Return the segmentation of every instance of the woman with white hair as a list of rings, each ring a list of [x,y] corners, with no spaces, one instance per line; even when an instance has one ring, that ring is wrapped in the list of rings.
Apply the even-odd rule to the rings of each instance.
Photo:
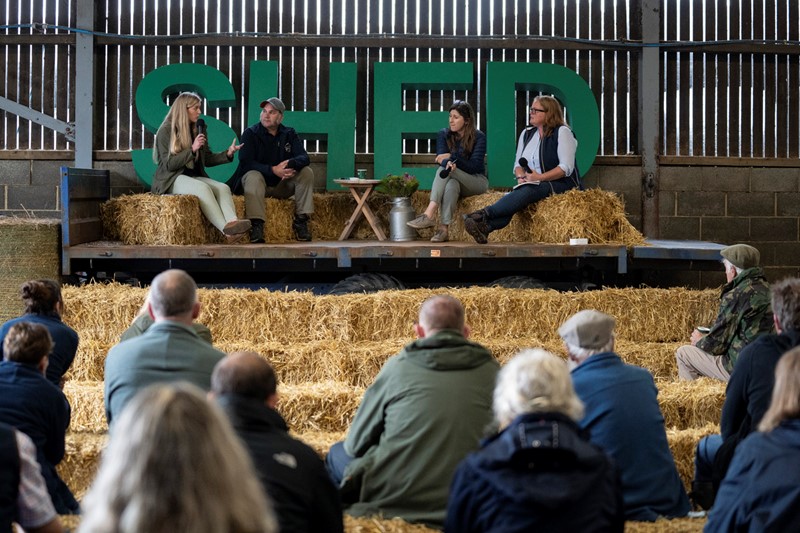
[[[493,409],[499,432],[485,441],[480,450],[470,455],[459,465],[452,482],[445,529],[447,533],[499,531],[508,533],[534,531],[624,531],[624,521],[621,491],[617,472],[605,454],[589,442],[576,423],[583,415],[583,405],[574,392],[566,362],[542,349],[529,349],[519,353],[500,370],[494,392]]]
[[[769,532],[800,531],[800,453],[800,348],[794,348],[783,355],[775,369],[775,383],[770,406],[759,423],[758,432],[751,434],[737,447],[731,464],[721,485],[704,531],[709,532],[748,531]]]
[[[78,531],[97,533],[168,533],[180,531],[198,533],[272,533],[277,531],[277,522],[256,475],[251,460],[222,413],[208,401],[200,389],[187,383],[154,385],[139,392],[123,411],[114,427],[97,476],[83,503],[84,514]]]

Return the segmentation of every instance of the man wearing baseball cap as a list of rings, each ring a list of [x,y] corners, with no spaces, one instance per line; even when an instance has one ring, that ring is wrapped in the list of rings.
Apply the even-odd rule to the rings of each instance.
[[[685,516],[690,510],[689,502],[668,445],[663,416],[657,401],[657,391],[652,375],[645,369],[624,363],[614,351],[615,318],[595,310],[583,310],[570,317],[558,330],[571,363],[576,366],[571,373],[575,391],[585,407],[584,417],[577,424],[589,432],[590,441],[604,450],[616,463],[621,477],[625,519],[637,521],[654,521],[661,517],[671,518]]]
[[[308,241],[312,239],[308,223],[313,212],[313,193],[314,177],[308,154],[295,130],[282,124],[285,106],[278,97],[271,97],[261,102],[261,112],[259,122],[246,129],[241,136],[242,147],[239,153],[239,167],[232,181],[231,189],[236,193],[245,195],[245,215],[251,222],[250,239],[251,243],[265,243],[264,228],[266,217],[264,197],[283,199],[295,196],[295,214],[292,227],[296,240]]]
[[[760,335],[773,332],[773,318],[770,300],[770,287],[759,264],[761,255],[756,248],[745,244],[736,244],[720,250],[725,268],[727,283],[722,287],[718,316],[706,333],[695,329],[690,336],[690,344],[679,347],[676,352],[679,377],[685,380],[692,380],[703,376],[718,379],[727,382],[741,350]]]

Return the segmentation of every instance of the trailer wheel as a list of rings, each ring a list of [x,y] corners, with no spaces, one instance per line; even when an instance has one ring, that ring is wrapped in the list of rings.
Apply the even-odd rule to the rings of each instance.
[[[363,273],[350,276],[340,281],[333,286],[329,294],[334,295],[339,295],[357,293],[372,293],[384,290],[402,290],[406,288],[400,280],[389,275],[377,273]]]
[[[518,276],[509,276],[500,278],[489,284],[492,287],[508,288],[521,289],[543,289],[547,288],[542,282],[535,278],[528,276],[516,275]]]

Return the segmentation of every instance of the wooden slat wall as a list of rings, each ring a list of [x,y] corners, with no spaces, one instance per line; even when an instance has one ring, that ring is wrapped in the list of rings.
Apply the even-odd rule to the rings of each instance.
[[[97,45],[95,150],[124,151],[152,146],[152,134],[145,132],[132,105],[139,80],[159,65],[191,61],[212,66],[228,76],[237,96],[237,107],[211,112],[240,132],[246,125],[246,104],[249,91],[249,64],[254,59],[280,62],[279,92],[289,109],[327,111],[330,62],[356,61],[359,82],[353,93],[357,109],[356,152],[372,153],[373,125],[372,74],[375,61],[472,61],[475,65],[475,91],[410,91],[403,96],[407,109],[446,110],[454,99],[468,99],[477,110],[480,128],[486,123],[485,72],[487,61],[553,62],[574,70],[586,80],[601,107],[601,155],[638,154],[638,52],[634,50],[566,50],[535,40],[528,48],[482,49],[473,47],[423,48],[350,45],[338,48],[320,40],[319,46],[275,46],[267,35],[251,46],[167,44],[147,45],[132,39],[130,44]],[[548,36],[587,39],[639,40],[640,1],[586,0],[222,0],[210,3],[208,11],[192,8],[192,0],[143,0],[96,3],[96,30],[112,34],[169,36],[204,33],[259,32],[264,34],[333,35],[394,35],[491,36]],[[661,153],[682,156],[797,158],[800,152],[800,56],[796,54],[664,50]],[[744,0],[736,2],[662,0],[662,41],[771,40],[800,41],[800,9],[796,0]],[[66,121],[73,121],[75,57],[71,45],[0,45],[0,60],[6,67],[6,81],[0,85],[0,95]],[[65,150],[72,146],[60,135],[9,113],[0,114],[0,150]],[[33,0],[30,6],[13,0],[0,15],[0,24],[12,26],[38,21],[73,28],[77,0]],[[430,153],[431,141],[406,140],[403,148],[406,153]],[[519,94],[516,128],[525,124],[530,94]],[[308,140],[309,151],[325,152],[325,140]],[[36,31],[11,27],[0,33],[33,35]]]

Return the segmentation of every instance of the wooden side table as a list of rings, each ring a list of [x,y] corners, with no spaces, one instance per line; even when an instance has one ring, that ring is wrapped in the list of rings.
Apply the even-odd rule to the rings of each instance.
[[[368,179],[335,179],[334,182],[348,188],[355,199],[357,203],[352,215],[347,222],[338,240],[346,240],[350,235],[355,227],[356,223],[364,216],[367,220],[369,224],[379,241],[388,240],[376,216],[367,203],[369,197],[380,180]]]

